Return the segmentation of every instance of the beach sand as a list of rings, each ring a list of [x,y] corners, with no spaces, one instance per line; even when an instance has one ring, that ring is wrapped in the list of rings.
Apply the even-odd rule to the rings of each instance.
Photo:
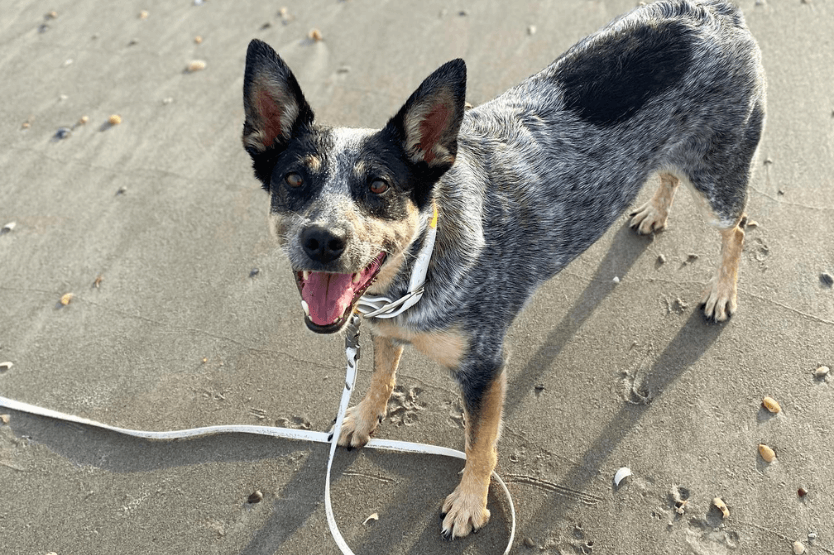
[[[482,104],[548,64],[573,43],[636,5],[630,0],[416,2],[322,1],[276,3],[55,0],[50,3],[4,0],[0,23],[0,225],[17,224],[0,236],[0,363],[0,395],[119,426],[153,431],[236,423],[328,430],[343,386],[343,339],[306,332],[291,271],[266,232],[267,203],[239,141],[243,117],[241,93],[246,45],[254,36],[272,44],[293,69],[319,121],[333,125],[380,127],[433,69],[457,56],[468,62],[468,102]],[[707,325],[696,306],[719,257],[719,235],[704,223],[688,193],[678,195],[667,230],[652,239],[633,235],[624,216],[601,240],[539,291],[510,331],[507,398],[497,471],[507,480],[519,516],[515,554],[789,554],[798,539],[813,553],[834,553],[834,383],[812,376],[818,365],[834,366],[834,292],[819,276],[834,273],[834,124],[833,3],[829,0],[739,0],[749,26],[761,45],[768,81],[768,120],[747,209],[751,220],[741,261],[738,312],[727,325]],[[327,446],[234,434],[168,443],[132,439],[91,428],[0,409],[10,417],[0,429],[0,553],[13,554],[338,554],[326,524],[323,493]],[[449,543],[440,539],[439,504],[456,485],[462,462],[433,456],[338,450],[334,469],[333,502],[341,531],[356,554],[501,554],[508,538],[508,509],[497,487],[490,492],[491,523],[479,534]],[[463,448],[461,406],[455,384],[444,369],[407,350],[398,377],[405,400],[378,431],[378,437]],[[368,388],[371,356],[360,360],[358,395]],[[766,394],[780,402],[783,412],[773,416],[760,405]],[[757,453],[760,442],[774,448],[777,459],[768,465]],[[634,473],[616,489],[611,480],[620,466]],[[724,520],[711,501],[718,496],[730,509]],[[264,495],[260,503],[246,503],[256,489]],[[206,62],[203,70],[186,71],[196,59]],[[678,515],[674,496],[688,500]],[[307,38],[314,27],[324,40]]]

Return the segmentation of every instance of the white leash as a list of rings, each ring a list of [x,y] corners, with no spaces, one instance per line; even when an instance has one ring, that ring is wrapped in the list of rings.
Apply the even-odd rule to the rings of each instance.
[[[148,439],[165,440],[199,437],[222,433],[245,433],[330,444],[325,487],[325,506],[328,523],[333,538],[344,555],[354,555],[339,531],[332,508],[330,490],[332,465],[341,431],[342,423],[355,383],[357,368],[357,361],[360,357],[359,334],[359,317],[353,314],[347,330],[345,342],[347,365],[345,384],[332,434],[311,431],[262,426],[240,425],[225,425],[160,432],[125,429],[27,404],[0,396],[0,406],[22,412],[99,428],[130,436]],[[426,276],[435,241],[438,214],[435,206],[433,216],[429,223],[425,239],[416,259],[406,295],[394,301],[386,297],[362,297],[357,304],[357,310],[366,317],[391,318],[400,314],[418,302],[423,295]],[[451,457],[466,460],[466,454],[460,451],[437,446],[392,440],[371,439],[364,447],[420,454],[430,454]],[[503,480],[493,471],[492,476],[502,489],[509,503],[511,521],[510,536],[504,555],[509,555],[515,538],[516,518],[511,495]]]
[[[355,382],[359,352],[359,317],[354,315],[351,320],[346,338],[346,353],[348,361],[346,379],[335,425],[331,433],[263,426],[243,425],[222,425],[171,431],[149,431],[126,429],[20,402],[0,396],[0,406],[17,411],[68,422],[99,428],[134,437],[158,440],[169,440],[202,437],[223,433],[243,433],[330,444],[325,487],[325,501],[326,515],[332,536],[344,555],[354,555],[339,531],[333,513],[330,494],[331,470],[344,415],[348,405]],[[365,447],[420,454],[429,454],[446,456],[465,460],[466,456],[462,451],[436,446],[392,440],[371,439]],[[515,511],[511,496],[505,483],[494,471],[492,476],[503,490],[509,504],[511,520],[510,536],[504,555],[509,554],[514,541],[516,522]]]

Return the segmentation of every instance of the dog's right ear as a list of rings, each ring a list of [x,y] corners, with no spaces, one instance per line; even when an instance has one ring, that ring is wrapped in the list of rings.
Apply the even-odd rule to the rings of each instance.
[[[287,65],[271,47],[262,41],[255,39],[250,42],[247,52],[243,89],[245,120],[242,139],[244,147],[254,159],[268,151],[276,153],[284,150],[289,142],[297,133],[301,126],[312,124],[314,114],[304,98],[297,80]]]
[[[401,142],[406,155],[411,162],[427,169],[438,177],[453,165],[457,152],[457,138],[464,112],[466,85],[466,67],[463,60],[457,59],[445,64],[429,76],[411,96],[396,115],[388,122],[386,129],[394,133]]]

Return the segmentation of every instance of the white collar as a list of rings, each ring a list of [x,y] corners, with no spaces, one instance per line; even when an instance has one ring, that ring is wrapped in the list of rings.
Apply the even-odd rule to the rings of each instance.
[[[357,310],[365,317],[392,318],[400,314],[417,303],[423,295],[429,262],[432,255],[436,237],[438,213],[435,205],[432,218],[429,223],[423,244],[416,258],[409,283],[408,292],[402,297],[394,301],[387,297],[381,296],[372,297],[364,296],[360,298],[356,306]]]

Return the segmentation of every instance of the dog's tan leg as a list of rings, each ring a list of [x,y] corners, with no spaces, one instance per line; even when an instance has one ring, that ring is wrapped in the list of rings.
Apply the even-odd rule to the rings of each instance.
[[[704,310],[705,316],[719,322],[726,321],[737,309],[737,279],[740,256],[743,246],[744,234],[743,227],[746,221],[746,217],[742,217],[741,221],[731,228],[719,230],[722,236],[721,259],[720,267],[707,288],[701,300]]]
[[[486,389],[477,411],[466,411],[466,452],[467,458],[461,481],[452,494],[447,497],[442,508],[443,515],[442,534],[447,537],[463,537],[485,525],[490,517],[490,511],[486,508],[488,489],[492,472],[497,464],[497,442],[499,436],[506,382],[503,370]]]
[[[388,400],[394,388],[396,380],[396,372],[403,349],[403,345],[396,345],[392,339],[387,337],[374,336],[374,370],[371,380],[370,388],[361,402],[353,407],[349,408],[344,419],[340,434],[339,445],[350,447],[363,447],[369,440],[371,435],[385,416]]]
[[[660,179],[661,183],[650,201],[641,206],[631,213],[630,227],[634,228],[639,234],[648,234],[665,229],[668,215],[673,202],[675,193],[680,183],[678,178],[668,173],[660,173]]]

